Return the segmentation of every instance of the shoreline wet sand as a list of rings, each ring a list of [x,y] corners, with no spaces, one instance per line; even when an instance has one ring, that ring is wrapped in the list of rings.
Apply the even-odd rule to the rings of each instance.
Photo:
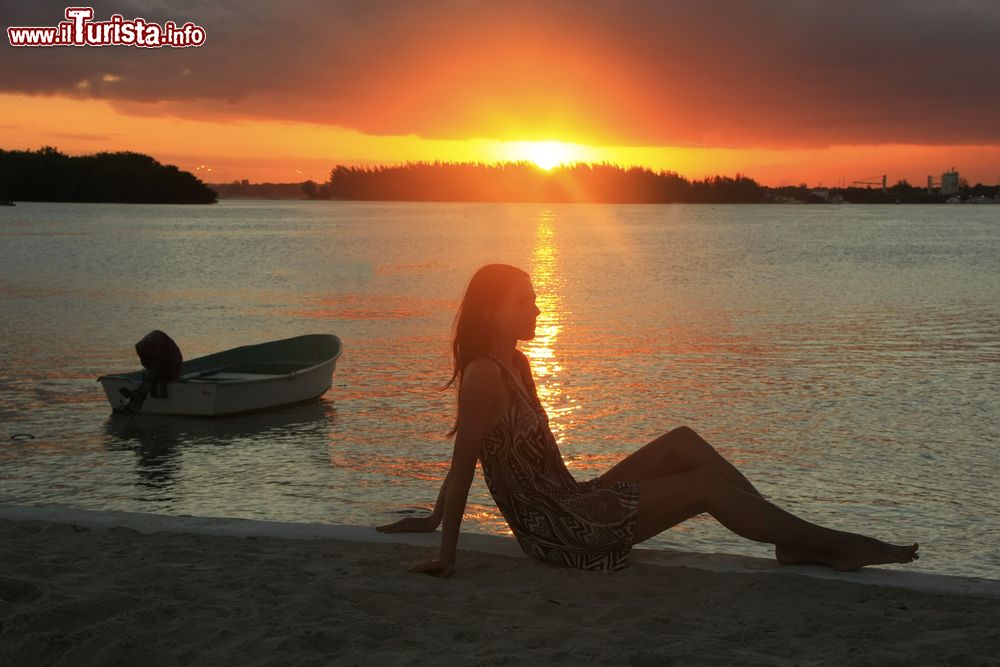
[[[1000,582],[866,569],[845,574],[808,566],[783,567],[745,558],[634,549],[631,565],[621,572],[585,572],[549,566],[518,554],[514,540],[468,533],[460,536],[458,572],[449,580],[406,572],[410,564],[433,555],[440,534],[381,535],[369,527],[329,526],[43,508],[0,507],[0,656],[16,665],[199,664],[584,664],[989,664],[1000,654]]]

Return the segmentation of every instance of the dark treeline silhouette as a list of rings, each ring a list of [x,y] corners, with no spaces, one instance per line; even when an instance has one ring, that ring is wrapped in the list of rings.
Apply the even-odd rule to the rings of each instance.
[[[842,197],[845,202],[855,203],[943,203],[948,198],[941,194],[939,190],[928,191],[926,187],[922,188],[914,187],[904,180],[894,186],[888,187],[884,194],[879,187],[859,187],[835,188],[830,191]]]
[[[216,203],[217,194],[189,172],[185,172],[172,165],[164,166],[150,156],[133,152],[100,153],[74,157],[63,154],[54,148],[46,146],[37,151],[7,151],[0,149],[0,199],[30,201],[146,203]]]
[[[1000,185],[985,185],[981,183],[971,186],[961,178],[959,191],[953,195],[945,195],[941,193],[940,188],[929,189],[925,186],[914,186],[905,179],[901,179],[894,185],[887,187],[884,193],[880,187],[852,187],[812,188],[803,183],[797,186],[785,186],[773,188],[766,188],[766,201],[778,203],[842,203],[874,204],[897,203],[923,203],[930,204],[945,203],[951,196],[957,196],[963,200],[982,197],[987,198],[1000,197]]]
[[[752,203],[764,201],[764,189],[753,180],[740,175],[733,177],[716,176],[699,181],[691,181],[673,172],[656,172],[640,167],[624,169],[615,165],[579,163],[546,171],[531,162],[511,162],[495,164],[469,163],[416,162],[397,166],[351,167],[340,165],[332,170],[328,182],[320,184],[308,181],[301,187],[307,198],[329,199],[424,201],[575,202],[610,203]]]

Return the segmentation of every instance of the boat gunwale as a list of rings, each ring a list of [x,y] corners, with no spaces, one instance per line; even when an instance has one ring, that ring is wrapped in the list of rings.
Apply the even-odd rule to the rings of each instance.
[[[343,345],[341,339],[334,334],[305,334],[307,335],[255,344],[241,346],[199,357],[189,360],[184,364],[191,364],[213,356],[264,345],[286,342],[312,336],[332,337],[337,343],[336,353],[332,356],[312,365],[286,373],[269,375],[256,378],[251,378],[232,380],[220,380],[202,379],[194,378],[177,380],[167,385],[175,385],[197,384],[223,386],[253,384],[292,379],[307,372],[318,369],[327,364],[336,363],[343,351]],[[104,379],[119,380],[124,380],[140,384],[143,370],[107,374],[100,376],[97,381],[103,383]],[[222,372],[220,369],[214,372]]]

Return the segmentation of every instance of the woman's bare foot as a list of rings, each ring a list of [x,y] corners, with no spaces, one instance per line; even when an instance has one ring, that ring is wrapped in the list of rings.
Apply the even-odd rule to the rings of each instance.
[[[812,549],[783,546],[775,546],[775,556],[779,563],[787,565],[792,564],[824,564],[841,571],[852,571],[866,565],[890,563],[905,563],[920,558],[916,552],[919,547],[917,543],[910,546],[889,544],[869,537],[859,536],[850,545],[844,548],[842,552],[834,554]]]
[[[858,536],[839,553],[834,555],[830,563],[833,568],[842,571],[851,571],[867,565],[891,563],[908,563],[920,557],[916,552],[919,547],[916,543],[909,545],[893,545],[873,538],[862,536]]]

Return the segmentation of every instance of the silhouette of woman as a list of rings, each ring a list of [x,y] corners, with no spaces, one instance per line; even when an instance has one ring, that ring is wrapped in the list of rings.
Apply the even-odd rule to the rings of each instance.
[[[866,565],[909,562],[917,558],[917,545],[893,545],[867,536],[826,528],[798,518],[763,498],[745,476],[693,430],[683,425],[659,436],[592,480],[578,483],[564,466],[545,411],[538,399],[527,358],[515,347],[518,340],[533,340],[538,310],[529,274],[506,264],[488,264],[477,271],[470,281],[455,320],[453,344],[454,372],[446,388],[459,379],[457,419],[448,436],[456,435],[451,465],[431,516],[405,519],[375,528],[380,532],[434,531],[444,519],[439,557],[415,564],[409,571],[448,577],[455,571],[458,534],[477,461],[481,464],[490,493],[526,555],[557,565],[592,570],[617,570],[626,565],[631,547],[697,514],[708,513],[734,533],[751,540],[774,544],[778,562],[824,564],[839,570],[852,570]]]

